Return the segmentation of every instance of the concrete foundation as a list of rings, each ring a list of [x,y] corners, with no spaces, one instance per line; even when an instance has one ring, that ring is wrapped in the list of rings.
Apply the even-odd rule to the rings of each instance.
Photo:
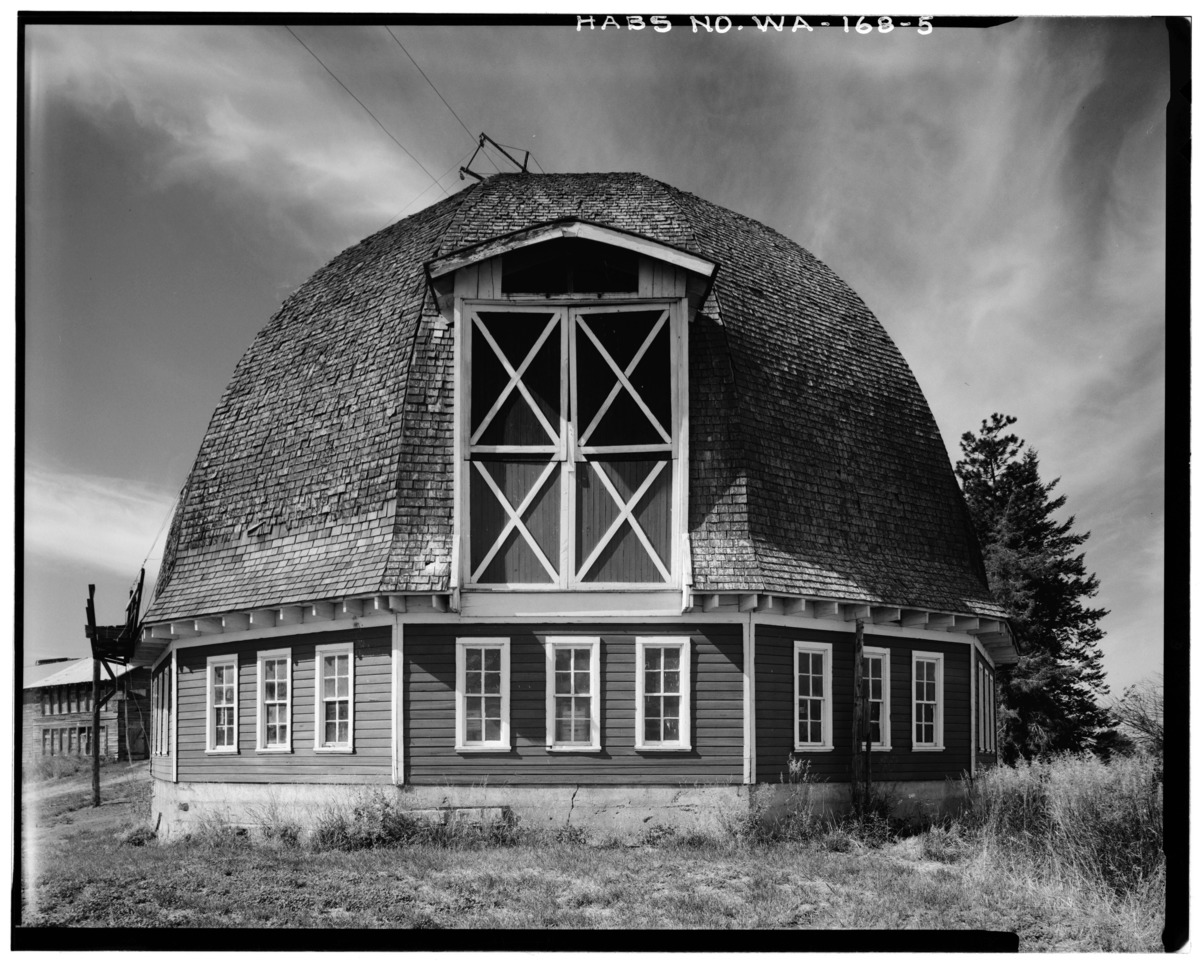
[[[272,825],[294,824],[307,833],[323,813],[341,809],[347,811],[373,797],[392,798],[399,806],[421,816],[443,819],[454,817],[485,820],[511,813],[523,827],[551,830],[579,828],[594,836],[631,836],[660,825],[684,832],[720,833],[734,827],[753,810],[770,822],[802,807],[819,816],[835,816],[849,810],[849,785],[844,783],[672,786],[539,785],[535,786],[428,786],[201,783],[176,783],[154,779],[151,816],[161,839],[176,838],[212,823],[244,828],[255,834]],[[958,781],[884,782],[875,789],[889,799],[893,811],[900,817],[929,816],[951,811],[962,803],[963,789]]]
[[[818,782],[810,784],[758,784],[753,786],[751,796],[753,809],[768,821],[776,820],[800,809],[809,809],[815,816],[828,817],[849,813],[851,806],[850,784],[846,782]],[[961,781],[948,779],[937,781],[875,782],[872,794],[884,802],[892,815],[901,819],[924,819],[957,812],[965,800],[965,787]]]

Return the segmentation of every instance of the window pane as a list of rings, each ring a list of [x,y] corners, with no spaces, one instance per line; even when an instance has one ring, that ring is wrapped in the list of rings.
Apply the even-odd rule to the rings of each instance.
[[[660,669],[662,661],[662,652],[661,648],[649,647],[645,649],[645,664],[647,671]]]
[[[492,672],[498,672],[501,668],[501,651],[497,648],[487,648],[483,653],[485,670]]]
[[[486,735],[485,740],[490,741],[499,741],[501,736],[501,723],[499,719],[488,718],[485,722],[485,727]]]
[[[576,668],[576,672],[574,676],[574,688],[576,693],[585,694],[590,694],[590,675],[586,666],[582,668]]]
[[[808,707],[809,701],[805,699],[800,699],[797,705],[798,717],[802,724],[808,719]]]
[[[655,743],[661,740],[661,723],[659,719],[655,717],[653,718],[648,715],[645,720],[644,729],[644,741],[648,743]]]
[[[467,741],[476,742],[482,740],[482,721],[478,717],[472,718],[468,717],[466,724],[466,737]]]
[[[591,711],[590,712],[591,701],[591,697],[578,697],[574,699],[574,714],[577,724],[583,726],[583,732],[580,739],[586,740],[590,736],[589,734]]]
[[[489,671],[484,674],[484,693],[491,694],[499,694],[501,689],[500,680],[500,673]]]
[[[276,661],[269,660],[264,663],[264,680],[275,680]]]
[[[662,741],[675,741],[679,740],[679,720],[676,718],[664,718],[663,723],[663,730]]]
[[[571,726],[571,722],[569,718],[557,718],[555,722],[555,731],[554,736],[556,741],[563,742],[572,740]]]
[[[469,697],[465,699],[465,713],[468,720],[477,719],[481,718],[483,709],[482,698],[478,697]]]
[[[680,715],[680,698],[677,696],[665,696],[662,698],[663,704],[663,714],[664,718],[674,718],[678,719]]]
[[[678,670],[663,672],[663,688],[665,692],[676,694],[680,692],[680,674]]]
[[[676,647],[671,647],[663,649],[663,665],[665,670],[678,670],[680,665],[680,649]]]
[[[823,702],[819,700],[813,700],[810,702],[811,710],[811,718],[815,721],[820,721],[822,718],[822,714]]]
[[[823,676],[820,674],[815,674],[811,679],[810,689],[812,697],[823,697]]]
[[[660,692],[661,688],[662,678],[660,673],[656,671],[654,672],[647,672],[645,679],[645,693],[650,694],[655,694]]]
[[[555,672],[567,671],[570,670],[572,654],[570,649],[562,648],[557,648],[555,652]]]
[[[336,678],[326,675],[323,680],[323,696],[326,698],[331,698],[336,696]]]
[[[287,690],[288,682],[285,680],[280,680],[275,682],[276,698],[279,700],[285,700],[287,697]]]
[[[467,671],[479,671],[482,667],[482,651],[478,648],[467,648],[465,661]]]
[[[814,743],[818,743],[822,742],[821,724],[820,720],[815,720],[810,723],[810,741]]]
[[[571,693],[571,677],[570,673],[564,672],[555,672],[555,692],[559,694],[567,694]]]
[[[658,719],[661,715],[661,709],[660,698],[656,696],[654,697],[644,697],[644,714],[647,720]]]
[[[576,672],[589,671],[590,667],[591,651],[585,648],[574,649],[574,667]]]
[[[467,671],[465,678],[465,692],[468,694],[478,694],[482,692],[482,673],[475,671]]]

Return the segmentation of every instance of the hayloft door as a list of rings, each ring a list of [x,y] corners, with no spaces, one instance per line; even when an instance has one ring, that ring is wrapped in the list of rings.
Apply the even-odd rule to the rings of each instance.
[[[572,578],[584,584],[669,584],[671,580],[672,465],[674,446],[674,421],[671,311],[668,306],[587,308],[572,311],[571,338],[572,408],[570,459],[574,474]]]
[[[581,306],[465,305],[468,398],[466,434],[468,585],[575,588],[673,586],[674,488],[678,450],[677,308],[669,303]]]

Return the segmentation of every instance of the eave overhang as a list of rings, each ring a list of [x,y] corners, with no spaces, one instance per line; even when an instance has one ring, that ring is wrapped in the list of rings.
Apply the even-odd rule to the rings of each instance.
[[[573,218],[553,221],[497,237],[441,255],[426,263],[426,272],[431,282],[470,265],[531,245],[561,238],[574,238],[590,240],[622,248],[669,263],[710,280],[714,277],[718,267],[716,262],[677,247],[654,240],[641,235]]]
[[[862,619],[867,624],[924,633],[969,635],[979,642],[996,664],[1015,664],[1020,653],[1009,625],[1003,619],[919,608],[889,606],[853,600],[742,591],[685,593],[683,606],[674,605],[675,616],[729,615],[734,613],[778,616],[803,627],[805,622],[848,622]],[[389,623],[390,615],[402,614],[459,617],[462,612],[461,595],[454,593],[424,593],[348,597],[162,621],[144,627],[130,666],[153,665],[168,649],[172,642],[207,636],[229,635],[231,641],[248,631],[274,631],[303,626],[306,631],[318,625],[349,628]],[[549,609],[539,612],[535,593],[507,592],[509,600],[516,594],[528,609],[522,613],[493,611],[485,620],[512,619],[527,621],[546,617]],[[638,618],[619,602],[622,593],[614,591],[611,610],[588,612],[590,617]],[[668,602],[654,617],[671,614],[672,607]],[[678,601],[679,592],[657,592],[674,595]],[[583,604],[592,598],[578,598]]]

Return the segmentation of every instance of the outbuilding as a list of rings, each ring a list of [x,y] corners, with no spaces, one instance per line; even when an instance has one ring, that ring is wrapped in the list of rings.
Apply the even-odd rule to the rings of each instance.
[[[43,757],[62,756],[86,757],[93,753],[94,710],[93,697],[93,660],[89,658],[57,658],[39,662],[23,671],[22,710],[22,763],[30,766]],[[149,668],[110,665],[113,677],[103,674],[98,744],[101,757],[125,760],[144,759],[149,756]]]
[[[154,806],[168,832],[211,810],[245,822],[269,800],[306,817],[364,787],[399,793],[412,807],[506,807],[529,822],[617,829],[716,818],[775,803],[799,760],[831,803],[849,795],[855,627],[862,622],[874,780],[893,784],[899,801],[938,805],[955,796],[959,779],[996,759],[994,668],[1017,656],[1002,610],[989,594],[978,546],[938,428],[908,365],[862,300],[811,253],[764,225],[640,174],[520,174],[492,176],[344,251],[289,297],[242,357],[212,419],[181,496],[134,661],[154,668]]]

